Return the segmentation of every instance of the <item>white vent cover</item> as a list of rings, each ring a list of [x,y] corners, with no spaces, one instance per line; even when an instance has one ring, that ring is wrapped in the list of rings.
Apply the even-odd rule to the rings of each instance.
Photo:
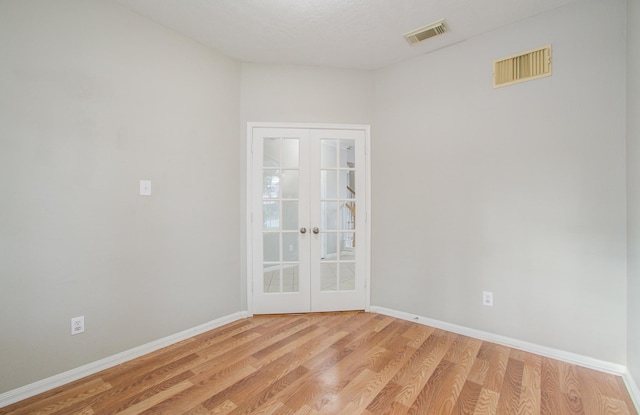
[[[494,61],[494,88],[510,85],[517,83],[549,76],[551,76],[551,44],[537,49]]]
[[[429,25],[404,34],[405,39],[412,45],[420,42],[432,37],[436,36],[441,35],[447,32],[447,27],[445,23],[445,19],[442,19]]]

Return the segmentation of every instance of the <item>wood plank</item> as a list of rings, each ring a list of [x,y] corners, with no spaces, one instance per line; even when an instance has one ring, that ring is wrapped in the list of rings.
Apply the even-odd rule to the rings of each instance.
[[[490,344],[489,359],[489,365],[488,374],[483,385],[483,387],[494,391],[500,393],[504,379],[510,352],[509,348],[505,346],[493,344]]]
[[[562,411],[573,414],[584,414],[584,411],[582,399],[582,389],[577,374],[577,366],[562,362],[557,362],[559,370],[559,383],[563,398],[561,402],[563,405]]]
[[[500,395],[497,411],[497,415],[510,415],[517,414],[520,400],[520,395],[522,388],[522,379],[524,368],[524,363],[519,360],[509,358],[502,389]]]
[[[450,414],[455,406],[457,402],[481,345],[482,341],[466,337],[464,339],[465,345],[460,352],[453,353],[448,356],[454,359],[455,364],[451,371],[447,374],[442,386],[442,392],[433,402],[430,407],[431,412],[441,414]]]
[[[445,335],[438,335],[435,333],[429,337],[416,353],[416,359],[410,360],[400,372],[394,377],[393,381],[403,386],[403,388],[396,398],[397,402],[407,407],[411,406],[424,387],[434,374],[448,349],[453,341],[454,337]]]
[[[487,388],[482,388],[478,401],[474,410],[473,415],[495,415],[497,411],[497,408],[500,396],[498,392]]]
[[[518,415],[530,415],[539,414],[541,409],[541,370],[542,358],[539,356],[527,353],[524,359],[524,365],[520,397],[520,401],[518,407]]]
[[[459,396],[451,413],[453,415],[468,415],[473,414],[479,399],[482,389],[481,385],[471,381],[466,381],[464,386]]]

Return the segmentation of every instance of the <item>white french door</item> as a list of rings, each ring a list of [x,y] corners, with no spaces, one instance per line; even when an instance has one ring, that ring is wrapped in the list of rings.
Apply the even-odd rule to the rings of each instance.
[[[365,156],[366,134],[364,129],[277,128],[266,127],[254,127],[249,130],[252,149],[251,212],[251,289],[253,312],[257,314],[364,309],[366,304],[366,285],[368,236],[366,231]]]

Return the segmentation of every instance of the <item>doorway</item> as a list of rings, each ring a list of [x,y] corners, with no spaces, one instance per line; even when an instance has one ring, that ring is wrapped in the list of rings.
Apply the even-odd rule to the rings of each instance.
[[[368,200],[368,167],[367,152],[369,128],[365,126],[328,126],[249,124],[248,133],[249,148],[248,161],[248,291],[250,312],[257,314],[313,312],[368,309],[369,241]]]

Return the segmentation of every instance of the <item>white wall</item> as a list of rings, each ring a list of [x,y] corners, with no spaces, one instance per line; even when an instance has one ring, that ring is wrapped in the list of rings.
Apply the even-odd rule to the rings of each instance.
[[[640,0],[628,0],[628,22],[627,27],[628,33],[627,54],[628,52],[627,81],[627,171],[628,223],[628,295],[628,366],[638,385],[640,385],[640,244],[640,117],[637,116],[640,112]]]
[[[372,148],[373,174],[372,304],[378,305],[617,363],[626,363],[625,119],[625,0],[580,2],[489,33],[437,52],[377,71]],[[552,43],[553,47],[553,77],[494,90],[492,86],[492,60]],[[494,291],[494,308],[480,305],[482,290]]]
[[[0,393],[241,310],[239,273],[240,183],[238,178],[240,65],[110,2],[75,0],[5,0],[0,3],[0,335]],[[70,337],[70,317],[85,315],[86,334]],[[138,180],[152,179],[152,197],[138,197]]]
[[[246,122],[283,122],[368,124],[372,122],[373,99],[373,73],[369,71],[333,69],[307,66],[285,65],[270,65],[242,63],[242,120],[244,129]]]
[[[239,173],[242,179],[242,214],[246,216],[246,132],[247,122],[319,123],[371,124],[373,115],[373,73],[369,71],[336,69],[290,65],[271,65],[245,63],[241,64],[241,129],[245,135],[242,141],[241,156],[243,160]],[[241,229],[242,241],[241,251],[243,256],[243,291],[246,291],[246,224],[243,220]]]

